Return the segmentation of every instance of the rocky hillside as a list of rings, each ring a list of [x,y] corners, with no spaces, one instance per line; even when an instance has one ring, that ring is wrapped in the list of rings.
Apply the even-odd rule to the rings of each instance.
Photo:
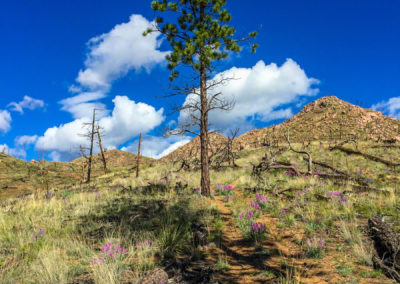
[[[200,137],[196,137],[188,143],[180,147],[176,150],[167,155],[160,159],[162,161],[177,161],[181,159],[189,156],[194,157],[200,157]],[[221,134],[217,133],[210,133],[209,135],[210,141],[210,145],[211,151],[215,151],[222,147],[222,145],[227,142],[227,138]]]
[[[132,153],[119,150],[109,150],[105,152],[105,156],[107,163],[108,168],[112,169],[113,168],[124,167],[122,168],[129,167],[136,167],[137,155]],[[101,155],[96,153],[93,157],[94,167],[97,168],[103,168],[102,162]],[[141,162],[144,164],[148,164],[155,160],[154,159],[146,157],[141,156]],[[81,157],[70,162],[79,165],[85,159]]]
[[[291,140],[297,142],[315,140],[343,140],[350,137],[355,137],[359,139],[366,140],[380,141],[391,140],[400,141],[400,120],[383,115],[381,112],[359,107],[339,99],[335,96],[326,96],[308,104],[298,114],[278,125],[265,128],[252,130],[238,137],[235,141],[237,147],[243,149],[261,145],[265,138],[284,140],[284,136],[287,132],[287,129],[290,129]]]

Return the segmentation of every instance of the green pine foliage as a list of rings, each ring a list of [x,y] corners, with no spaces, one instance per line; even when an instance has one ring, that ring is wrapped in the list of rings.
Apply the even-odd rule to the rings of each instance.
[[[213,61],[223,60],[228,56],[228,52],[240,52],[241,48],[240,43],[254,39],[257,35],[256,31],[249,33],[248,37],[240,39],[234,39],[236,29],[228,24],[232,20],[232,16],[224,7],[227,0],[185,0],[175,1],[163,0],[161,1],[153,1],[151,4],[152,9],[157,12],[169,12],[178,15],[175,22],[165,22],[163,17],[156,17],[156,28],[145,31],[144,35],[157,31],[167,36],[167,38],[172,48],[172,52],[165,58],[168,60],[168,67],[171,71],[170,81],[174,80],[179,74],[176,69],[180,65],[192,66],[194,70],[199,72],[202,64],[206,68],[211,68]],[[259,45],[252,43],[252,50],[254,53]]]

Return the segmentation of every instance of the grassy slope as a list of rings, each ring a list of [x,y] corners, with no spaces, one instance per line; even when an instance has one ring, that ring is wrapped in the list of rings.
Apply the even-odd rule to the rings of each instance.
[[[220,242],[228,221],[237,226],[234,233],[245,241],[249,236],[250,221],[266,223],[268,228],[265,240],[245,248],[267,251],[271,242],[275,242],[280,253],[277,257],[267,256],[258,260],[260,265],[254,273],[262,280],[274,279],[283,282],[288,281],[317,279],[321,283],[327,279],[336,279],[337,283],[383,283],[388,280],[379,272],[371,268],[371,245],[366,236],[366,219],[375,214],[386,215],[396,228],[400,230],[399,175],[382,164],[357,156],[351,156],[314,144],[310,149],[315,160],[326,162],[347,173],[369,179],[371,185],[379,191],[355,193],[350,182],[336,182],[315,177],[291,177],[280,171],[264,173],[259,180],[251,176],[251,163],[257,164],[266,150],[258,149],[241,153],[241,158],[237,162],[242,168],[211,172],[212,183],[225,185],[236,181],[235,198],[225,203],[232,213],[226,220],[221,219],[215,202],[222,202],[222,197],[217,196],[215,201],[205,201],[192,191],[199,186],[199,172],[174,173],[170,164],[159,163],[146,166],[139,179],[134,178],[131,170],[123,170],[99,177],[88,187],[73,186],[56,192],[54,197],[47,199],[40,195],[2,201],[0,208],[0,277],[4,283],[32,283],[69,283],[74,281],[104,283],[116,283],[120,281],[137,279],[153,267],[162,266],[176,258],[186,258],[199,259],[215,268],[215,278],[224,280],[230,275],[229,261],[236,261],[228,257]],[[254,194],[244,194],[242,190],[247,187],[259,187],[269,199],[267,205],[258,212],[257,218],[246,220],[239,218],[239,214],[250,209],[249,202],[254,200]],[[193,246],[194,239],[190,227],[194,223],[203,224],[210,231],[209,242],[216,243],[216,248]],[[100,249],[107,242],[129,249],[128,253],[98,264],[91,264],[92,260],[99,259]],[[359,145],[359,150],[391,160],[398,160],[400,149],[381,150],[366,143]],[[277,160],[297,163],[300,170],[305,171],[306,165],[300,155],[285,151]],[[323,239],[326,243],[320,251],[311,252],[306,240],[314,238]],[[338,204],[337,197],[329,197],[329,191],[349,192],[344,195],[350,200]],[[299,260],[286,253],[284,247],[292,247],[293,251],[302,255]],[[175,191],[177,185],[187,185],[186,189]],[[280,194],[284,190],[289,188],[297,189]],[[148,240],[152,241],[151,245],[144,244]],[[231,275],[235,271],[232,262]],[[326,171],[316,167],[315,171]],[[22,176],[27,173],[15,172]]]

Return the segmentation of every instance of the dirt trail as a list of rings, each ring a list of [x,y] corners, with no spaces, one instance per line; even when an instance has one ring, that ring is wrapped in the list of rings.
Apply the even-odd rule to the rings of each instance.
[[[267,239],[257,246],[254,243],[244,240],[241,230],[236,226],[232,211],[223,200],[221,196],[216,196],[215,201],[211,201],[219,208],[224,224],[222,231],[222,239],[220,247],[209,248],[207,252],[211,255],[207,259],[215,264],[220,256],[226,257],[230,267],[224,270],[215,272],[213,279],[219,283],[280,283],[285,278],[294,282],[292,283],[346,283],[346,278],[341,277],[336,271],[335,265],[338,254],[333,247],[327,246],[326,250],[335,251],[335,254],[327,253],[323,260],[308,259],[301,256],[304,252],[295,241],[303,238],[304,234],[301,230],[291,232],[286,229],[277,228],[277,219],[271,217],[264,213],[256,221],[266,224],[269,231],[267,235]],[[360,279],[360,283],[383,283],[381,279]],[[241,195],[240,190],[236,188],[235,193],[244,199],[252,200]],[[235,180],[231,185],[235,187],[239,180]]]

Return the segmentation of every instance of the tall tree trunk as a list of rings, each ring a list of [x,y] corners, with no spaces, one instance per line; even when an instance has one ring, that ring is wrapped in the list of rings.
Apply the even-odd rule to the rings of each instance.
[[[202,58],[203,52],[204,51],[200,50],[200,99],[201,103],[200,124],[200,133],[201,155],[201,193],[206,196],[210,196],[210,184],[208,150],[208,144],[209,140],[208,133],[208,115],[207,92],[207,86],[206,88],[207,80],[207,68],[206,64]],[[205,5],[201,3],[200,10],[200,22],[204,22],[205,12]]]
[[[106,175],[108,171],[107,169],[106,160],[102,145],[100,130],[100,128],[101,127],[97,126],[97,130],[99,146],[100,147],[103,164],[104,172]]]
[[[95,109],[93,109],[93,118],[92,125],[91,138],[91,142],[90,153],[88,163],[88,168],[87,183],[91,182],[90,181],[91,175],[91,166],[92,162],[93,146],[94,139],[95,125]]]
[[[139,139],[138,149],[137,156],[137,160],[136,173],[136,177],[139,177],[139,173],[140,159],[141,142],[141,137],[142,135],[140,132]]]

